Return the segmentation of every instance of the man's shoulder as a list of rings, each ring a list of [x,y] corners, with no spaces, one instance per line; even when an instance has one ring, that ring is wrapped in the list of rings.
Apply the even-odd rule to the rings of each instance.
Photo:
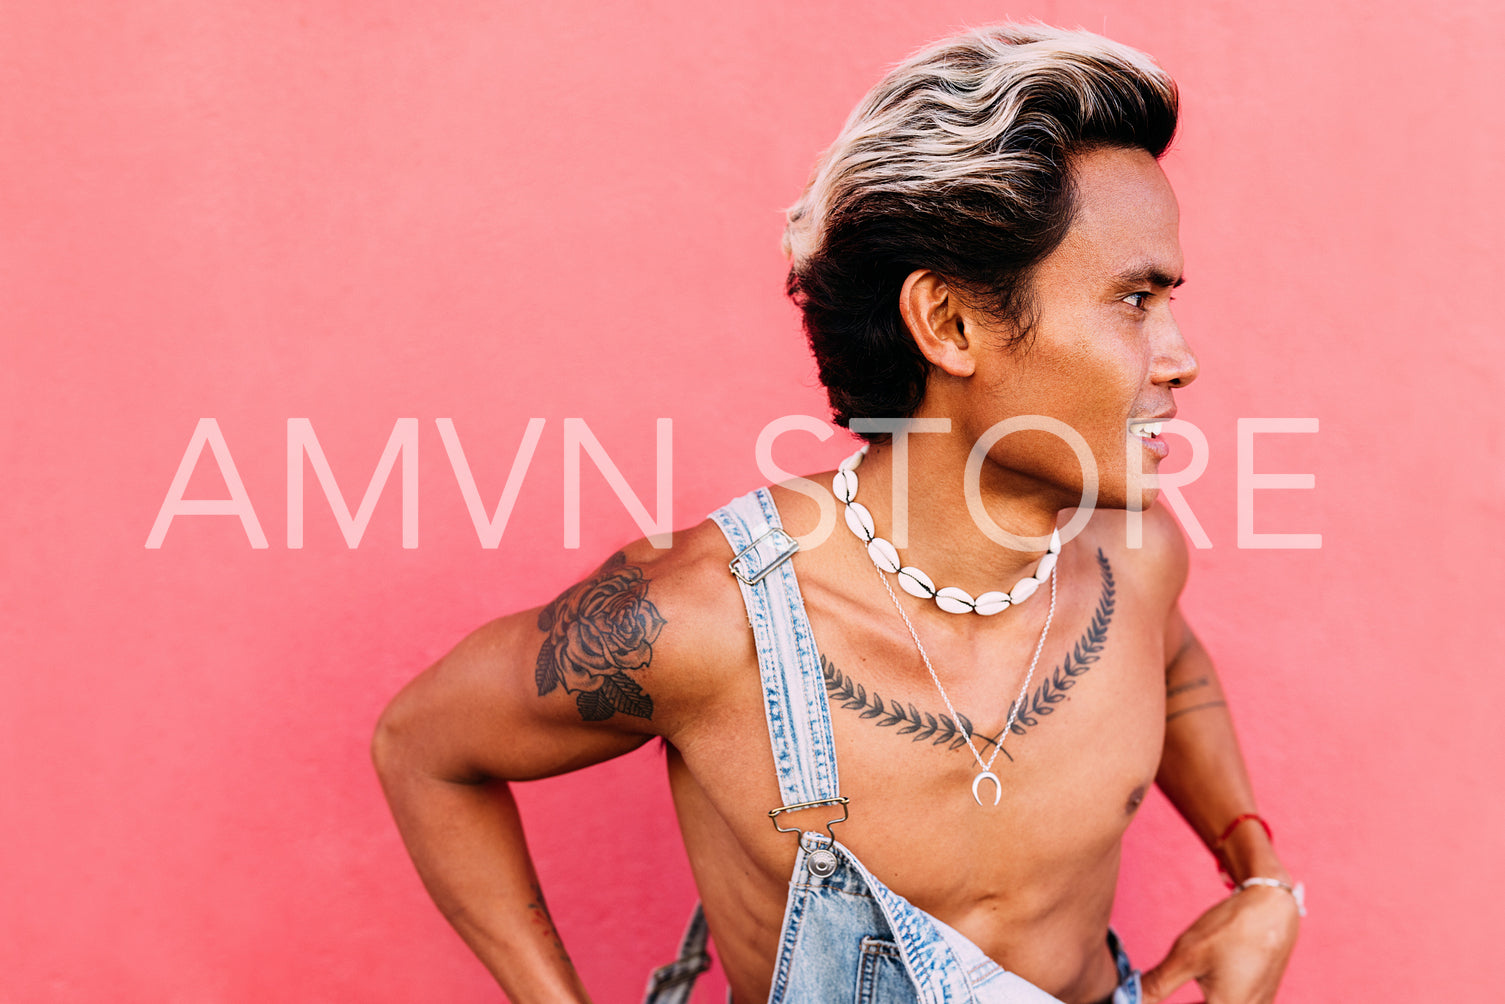
[[[729,565],[734,552],[718,526],[708,519],[689,528],[675,531],[672,546],[658,549],[645,539],[629,544],[611,558],[642,580],[644,597],[653,605],[654,615],[663,621],[653,664],[658,686],[667,699],[676,694],[695,701],[723,672],[755,656],[744,602]]]
[[[626,546],[621,552],[627,562],[641,569],[643,575],[656,583],[654,590],[666,601],[711,614],[704,627],[716,632],[725,632],[729,618],[733,633],[748,626],[741,592],[731,569],[735,551],[727,536],[712,518],[708,517],[697,524],[674,532],[672,546],[657,548],[647,539],[640,539]],[[814,508],[805,497],[789,492],[782,486],[770,486],[764,490],[776,508],[778,524],[796,536],[809,529],[802,524],[810,521],[801,504]],[[741,510],[749,532],[756,534],[764,518],[755,508]]]
[[[1084,543],[1101,552],[1113,567],[1142,590],[1148,589],[1165,596],[1173,604],[1186,581],[1188,562],[1186,541],[1178,523],[1165,507],[1157,503],[1139,515],[1122,510],[1098,510],[1094,512],[1081,536]]]
[[[736,597],[735,581],[728,568],[733,554],[727,539],[716,524],[708,518],[688,528],[675,530],[670,547],[655,547],[648,539],[640,539],[626,545],[620,552],[625,562],[641,570],[644,576],[654,582],[656,591],[662,594],[694,594],[708,587],[725,585],[730,596]]]

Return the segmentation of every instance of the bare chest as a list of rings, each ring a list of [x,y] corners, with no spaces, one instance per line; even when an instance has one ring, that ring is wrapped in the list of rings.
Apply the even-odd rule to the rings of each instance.
[[[882,879],[919,900],[950,901],[989,896],[989,889],[1019,888],[1116,862],[1118,842],[1156,771],[1162,746],[1164,695],[1160,623],[1164,613],[1141,607],[1104,561],[1060,609],[1029,673],[1044,611],[1038,609],[1035,624],[979,642],[939,632],[931,642],[928,668],[893,610],[893,625],[852,617],[837,598],[808,589],[809,617],[820,648],[820,682],[829,710],[841,793],[849,799],[848,819],[833,832]],[[756,870],[782,882],[793,856],[793,840],[774,831],[766,812],[781,803],[755,664],[734,675],[720,712],[697,723],[697,738],[684,747],[683,774],[677,786],[696,788],[695,797],[681,799],[681,812],[718,816],[716,827],[687,823],[686,841],[733,842]]]
[[[1038,888],[1043,903],[1067,887],[1055,879],[1116,867],[1118,843],[1157,770],[1163,738],[1163,655],[1153,621],[1105,584],[1094,602],[1065,613],[1033,661],[1036,638],[1029,635],[995,652],[970,653],[954,646],[927,660],[892,645],[875,658],[839,640],[829,646],[822,666],[844,792],[851,800],[851,816],[843,840],[884,880],[915,891],[917,900],[959,906],[1001,890]]]

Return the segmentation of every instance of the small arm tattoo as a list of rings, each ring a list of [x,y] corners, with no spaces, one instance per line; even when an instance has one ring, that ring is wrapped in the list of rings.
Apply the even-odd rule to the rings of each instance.
[[[1209,686],[1210,684],[1208,677],[1203,676],[1194,680],[1174,686],[1168,688],[1166,695],[1168,699],[1190,691],[1196,689]]]
[[[654,645],[666,622],[647,595],[651,581],[619,551],[589,578],[566,590],[539,612],[538,628],[546,634],[535,666],[535,680],[540,698],[559,688],[574,695],[579,714],[585,721],[603,721],[618,713],[651,720],[654,702],[633,675],[650,666]]]
[[[559,936],[540,886],[534,881],[529,884],[534,897],[526,904],[530,918],[530,924],[542,934],[553,946],[562,961],[571,962],[568,953]]]
[[[1194,705],[1171,712],[1166,717],[1167,722],[1188,714],[1199,711],[1219,707],[1226,707],[1226,701],[1221,700],[1217,700]]]

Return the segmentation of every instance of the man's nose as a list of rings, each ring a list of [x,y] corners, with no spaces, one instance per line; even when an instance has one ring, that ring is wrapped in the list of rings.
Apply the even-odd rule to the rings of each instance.
[[[1171,322],[1167,336],[1161,344],[1154,360],[1155,382],[1167,384],[1172,387],[1185,387],[1197,378],[1199,371],[1199,362],[1175,322]]]

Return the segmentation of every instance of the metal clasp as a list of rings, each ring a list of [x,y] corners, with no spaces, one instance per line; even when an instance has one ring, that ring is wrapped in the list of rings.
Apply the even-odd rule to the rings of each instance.
[[[759,582],[782,563],[790,558],[799,548],[799,542],[779,527],[771,527],[746,547],[737,553],[729,564],[730,571],[743,582],[749,585],[753,585]],[[778,549],[768,562],[761,567],[754,567],[749,574],[739,568],[739,564],[764,542],[773,539]]]
[[[825,824],[827,833],[834,843],[834,834],[830,828],[844,821],[848,818],[848,798],[844,796],[835,797],[782,806],[769,811],[769,815],[777,831],[797,833],[803,831],[798,827],[784,827],[779,824],[778,816],[785,813],[824,806],[841,806],[841,817],[829,819]]]

